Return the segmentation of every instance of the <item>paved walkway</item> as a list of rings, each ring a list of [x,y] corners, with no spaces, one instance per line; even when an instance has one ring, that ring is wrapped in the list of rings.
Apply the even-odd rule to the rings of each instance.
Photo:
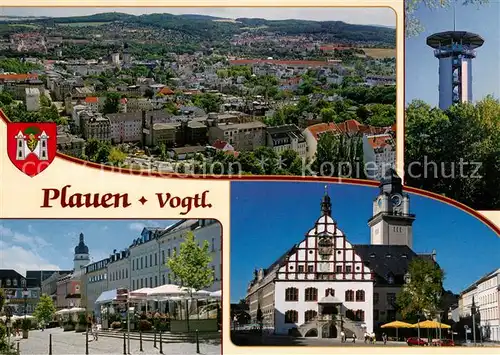
[[[43,332],[39,330],[30,331],[28,339],[20,339],[19,337],[11,338],[11,341],[19,342],[20,355],[49,355],[49,334],[52,334],[52,355],[85,355],[85,333],[64,332],[59,328],[55,329],[47,329]],[[123,355],[123,339],[104,337],[100,337],[97,341],[93,341],[90,333],[89,335],[89,355],[102,355],[106,354],[117,355]],[[163,353],[168,355],[173,354],[179,355],[196,354],[196,344],[190,343],[163,343]],[[148,355],[159,354],[159,343],[157,350],[153,346],[153,342],[143,342],[143,352],[140,352],[140,344],[138,340],[131,339],[129,354],[136,355]],[[200,353],[203,355],[221,355],[221,346],[212,342],[208,343],[204,343],[200,342]]]

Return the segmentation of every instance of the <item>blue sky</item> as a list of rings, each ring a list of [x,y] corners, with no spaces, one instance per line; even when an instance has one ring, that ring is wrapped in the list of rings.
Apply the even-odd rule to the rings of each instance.
[[[379,25],[386,26],[395,27],[396,19],[393,10],[386,8],[282,8],[236,8],[232,7],[182,8],[93,8],[89,7],[85,8],[14,8],[0,7],[0,16],[47,16],[54,17],[91,15],[91,14],[107,12],[115,12],[128,13],[136,15],[154,13],[189,14],[197,14],[228,18],[263,18],[271,20],[295,19],[324,21],[342,21],[355,24]]]
[[[477,50],[477,56],[473,61],[473,97],[474,101],[480,100],[490,93],[496,98],[500,98],[500,3],[496,0],[490,0],[489,4],[482,5],[456,6],[456,30],[473,32],[482,36],[485,40],[484,45]],[[414,14],[426,29],[419,36],[407,39],[406,44],[406,89],[405,98],[407,103],[415,99],[421,99],[433,106],[437,106],[438,100],[438,60],[433,55],[433,50],[426,45],[426,38],[433,33],[453,30],[453,8],[430,10],[424,6]]]
[[[269,182],[232,182],[231,189],[231,301],[236,302],[244,296],[248,283],[252,277],[254,268],[268,267],[272,263],[294,244],[302,240],[305,234],[314,224],[320,213],[320,202],[324,192],[324,184],[317,183]],[[459,292],[480,277],[500,266],[498,262],[500,253],[500,238],[480,221],[457,208],[434,200],[416,195],[411,195],[411,212],[417,216],[414,226],[414,251],[418,253],[429,253],[436,249],[438,262],[446,273],[445,287],[455,292]],[[349,241],[355,244],[370,244],[370,235],[367,223],[372,214],[372,202],[378,193],[378,188],[343,184],[329,184],[329,193],[332,200],[332,216],[346,235]]]
[[[134,238],[138,238],[144,227],[165,227],[177,222],[172,220],[42,220],[0,220],[0,269],[14,269],[23,274],[26,270],[49,269],[73,269],[74,247],[78,244],[80,232],[84,234],[85,242],[89,249],[91,259],[96,261],[106,257],[115,249],[120,250],[129,246]]]

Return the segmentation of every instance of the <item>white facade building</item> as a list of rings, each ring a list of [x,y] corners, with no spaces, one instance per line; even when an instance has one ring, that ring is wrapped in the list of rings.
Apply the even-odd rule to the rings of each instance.
[[[379,180],[383,178],[386,171],[395,167],[396,159],[396,152],[394,140],[390,134],[382,134],[378,135],[363,135],[363,147],[364,163],[367,170],[367,178],[375,180]]]
[[[130,260],[129,256],[130,252],[129,249],[117,252],[115,249],[114,253],[109,257],[109,262],[107,266],[108,282],[107,289],[112,290],[122,288],[131,289],[131,280],[129,276],[131,258]]]
[[[479,326],[481,330],[483,340],[496,341],[500,341],[500,268],[489,273],[460,293],[461,303],[460,316],[465,317],[471,316],[472,309],[475,307],[479,315]]]
[[[270,147],[278,154],[279,154],[286,150],[292,150],[298,153],[301,158],[305,159],[307,155],[307,145],[306,140],[304,136],[298,127],[294,125],[281,125],[283,126],[269,127],[267,129],[266,142],[268,147]],[[292,162],[287,162],[290,164]]]
[[[354,333],[360,339],[366,331],[373,332],[373,273],[364,263],[331,216],[331,205],[330,198],[326,193],[322,201],[322,213],[312,229],[306,234],[306,238],[292,248],[268,269],[257,271],[247,293],[250,309],[250,314],[254,320],[260,308],[264,317],[266,326],[274,329],[275,334],[292,334],[297,332],[304,337],[314,336],[322,338],[340,338],[341,327],[348,337]]]
[[[40,90],[37,88],[26,88],[25,91],[25,102],[27,111],[36,111],[40,110]]]

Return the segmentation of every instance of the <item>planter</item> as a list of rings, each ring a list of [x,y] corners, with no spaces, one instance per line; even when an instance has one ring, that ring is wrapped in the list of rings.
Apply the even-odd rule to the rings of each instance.
[[[63,330],[66,331],[73,331],[75,330],[75,326],[72,324],[67,324],[63,326]]]
[[[22,338],[24,339],[28,339],[29,331],[27,330],[23,330],[22,333]]]
[[[78,332],[85,332],[87,328],[87,325],[85,324],[77,324],[75,327],[75,331]]]

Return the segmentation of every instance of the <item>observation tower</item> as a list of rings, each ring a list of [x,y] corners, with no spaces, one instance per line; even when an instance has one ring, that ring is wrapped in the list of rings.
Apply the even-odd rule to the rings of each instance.
[[[439,108],[445,110],[454,104],[462,102],[472,102],[472,61],[476,56],[476,49],[482,46],[484,42],[483,38],[477,34],[469,32],[453,30],[444,32],[436,33],[428,37],[426,41],[427,45],[434,49],[434,56],[439,59]]]

